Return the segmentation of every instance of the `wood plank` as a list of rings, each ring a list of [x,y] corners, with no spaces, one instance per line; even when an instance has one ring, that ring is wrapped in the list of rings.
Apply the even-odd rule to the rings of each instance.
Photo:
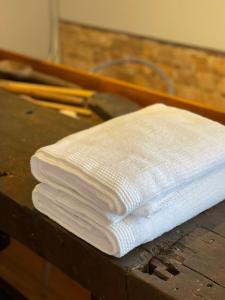
[[[181,98],[161,93],[157,91],[137,86],[136,85],[113,79],[102,76],[96,75],[77,69],[57,64],[47,61],[43,61],[20,54],[0,49],[0,59],[7,59],[18,60],[22,62],[27,63],[35,69],[35,70],[43,72],[77,84],[85,88],[97,91],[117,93],[121,95],[129,98],[141,105],[145,106],[156,103],[162,103],[184,109],[186,109],[225,124],[225,111],[216,109],[212,106],[203,105],[192,100],[188,100]]]
[[[204,228],[208,229],[224,237],[225,237],[225,220],[224,222],[220,221],[224,219],[225,211],[224,206],[225,208],[225,201],[224,201],[221,206],[221,208],[217,213],[215,218],[214,214],[214,210],[213,209],[208,211],[207,215],[207,219],[205,219],[204,226]]]
[[[220,286],[216,284],[212,281],[182,265],[174,263],[173,265],[176,267],[179,273],[176,275],[172,275],[170,279],[164,280],[153,274],[144,273],[138,270],[133,271],[131,275],[128,276],[128,299],[131,300],[179,300],[183,299],[194,300],[198,299],[211,300],[225,300],[225,289]]]
[[[224,256],[225,250],[225,238],[220,234],[219,229],[223,228],[225,223],[224,217],[225,213],[225,200],[223,202],[204,212],[167,233],[157,239],[142,246],[145,250],[150,252],[152,256],[148,262],[136,268],[131,269],[128,275],[128,287],[129,299],[136,300],[140,299],[144,300],[150,299],[151,294],[151,300],[157,299],[194,299],[198,298],[207,299],[225,299],[225,260]],[[168,266],[172,267],[172,274],[167,271]],[[214,232],[206,228],[213,228]],[[178,270],[177,274],[173,271]]]
[[[27,102],[12,94],[0,91],[0,106],[1,104],[0,116],[1,124],[0,129],[1,143],[0,172],[2,175],[0,178],[0,191],[14,199],[19,203],[32,208],[31,199],[31,192],[37,181],[31,176],[29,161],[31,156],[40,147],[53,143],[71,133],[91,127],[95,124],[91,119],[80,118],[79,120],[73,119],[63,116],[56,112],[45,108],[43,109],[36,105]]]
[[[79,121],[70,119],[50,110],[40,108],[30,103],[20,100],[15,96],[2,92],[0,96],[0,118],[1,122],[0,131],[2,146],[0,150],[0,209],[1,213],[0,228],[14,237],[57,266],[68,275],[90,290],[98,297],[110,300],[115,299],[119,300],[127,299],[127,292],[131,293],[135,288],[143,289],[143,300],[148,298],[150,290],[153,296],[160,289],[160,284],[156,285],[151,275],[143,273],[155,254],[161,259],[162,252],[168,257],[168,250],[188,233],[192,231],[197,227],[206,225],[209,218],[215,221],[210,225],[216,227],[221,226],[224,222],[225,205],[223,203],[181,226],[157,240],[136,249],[121,259],[117,259],[107,256],[70,233],[32,208],[31,192],[36,182],[30,173],[29,160],[34,151],[40,147],[56,141],[60,138],[71,133],[92,126],[93,122],[83,119]],[[192,278],[193,292],[195,279],[206,282],[206,277],[196,271],[190,272],[189,268],[181,264],[187,274],[185,280],[190,283]],[[165,289],[160,291],[161,299],[178,299],[178,293],[172,293],[169,287],[165,285]],[[219,298],[223,292],[223,288],[217,284],[216,292]],[[207,297],[211,295],[209,291]]]
[[[89,300],[90,296],[89,292],[80,287],[77,283],[61,272],[55,267],[51,266],[49,273],[48,284],[46,285],[44,281],[44,274],[47,262],[24,246],[16,241],[12,239],[10,246],[0,253],[0,277],[5,279],[8,283],[14,287],[28,299],[37,300],[42,300],[43,298],[47,300],[63,300],[70,299]]]
[[[2,92],[0,95],[0,118],[1,122],[0,133],[2,140],[0,151],[0,165],[2,177],[0,175],[0,209],[1,213],[0,224],[0,228],[14,237],[57,266],[72,278],[79,281],[82,285],[92,291],[98,296],[103,296],[108,299],[124,299],[125,289],[125,282],[124,269],[114,262],[114,259],[105,255],[67,231],[37,211],[33,209],[31,198],[31,193],[36,183],[30,172],[30,168],[29,164],[30,158],[34,151],[40,147],[56,141],[60,138],[93,125],[90,121],[82,119],[76,120],[68,118],[53,111],[41,108],[22,100],[18,100],[17,96]]]
[[[129,299],[134,300],[140,299],[145,300],[149,299],[153,300],[168,299],[194,299],[198,298],[207,299],[224,299],[225,295],[224,282],[225,284],[224,259],[225,239],[215,234],[204,229],[197,229],[177,243],[170,249],[158,256],[159,260],[154,258],[149,261],[148,265],[141,269],[132,271],[128,276],[128,289]],[[157,268],[153,271],[153,267]],[[194,238],[195,243],[192,242]]]
[[[170,249],[169,257],[177,260],[185,266],[211,280],[217,284],[225,288],[225,238],[215,233],[205,229],[201,228],[197,228],[192,232],[179,241],[175,246]]]

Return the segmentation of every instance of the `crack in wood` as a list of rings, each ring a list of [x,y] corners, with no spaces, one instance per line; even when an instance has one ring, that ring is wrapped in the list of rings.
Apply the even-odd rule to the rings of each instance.
[[[216,231],[209,227],[205,226],[201,226],[201,228],[206,229],[204,230],[210,231],[215,234],[221,237],[221,238],[225,238],[225,235],[222,234]]]
[[[221,288],[225,288],[225,285],[222,285],[211,278],[207,276],[203,273],[198,271],[193,268],[192,268],[189,266],[185,264],[182,265],[184,266],[190,270],[200,275],[206,279],[221,287]],[[212,287],[210,282],[209,284],[208,282],[207,287],[211,287],[210,288]]]

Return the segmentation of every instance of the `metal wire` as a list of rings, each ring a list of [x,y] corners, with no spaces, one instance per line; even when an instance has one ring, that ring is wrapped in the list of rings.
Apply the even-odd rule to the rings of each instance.
[[[103,70],[107,68],[115,65],[130,64],[137,64],[146,66],[158,74],[162,80],[166,83],[167,87],[167,90],[169,94],[174,95],[175,92],[173,82],[165,73],[163,70],[156,65],[150,61],[142,59],[136,58],[127,58],[123,59],[117,59],[109,61],[103,63],[93,67],[90,71],[95,73]]]

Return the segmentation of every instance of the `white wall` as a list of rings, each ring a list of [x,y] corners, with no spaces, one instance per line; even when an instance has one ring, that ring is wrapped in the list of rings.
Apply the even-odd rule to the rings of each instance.
[[[60,0],[60,15],[62,19],[97,26],[108,29],[123,31],[182,43],[192,45],[225,51],[225,0]],[[57,0],[0,0],[0,48],[5,48],[42,58],[48,57],[52,33],[51,34],[50,6],[57,6]],[[57,48],[57,35],[54,31],[54,38],[55,48]]]
[[[115,30],[124,31],[133,33],[177,42],[197,46],[221,50],[225,51],[225,0],[60,0],[60,10],[61,18],[68,20]]]
[[[41,58],[47,58],[49,52],[50,42],[50,22],[49,1],[45,0],[0,0],[0,48],[12,50]]]

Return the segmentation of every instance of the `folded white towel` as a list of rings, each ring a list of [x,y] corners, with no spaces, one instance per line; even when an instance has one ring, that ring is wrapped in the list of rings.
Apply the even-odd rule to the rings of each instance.
[[[225,127],[218,123],[187,111],[159,104],[155,104],[137,112],[122,116],[84,131],[69,136],[52,145],[42,148],[35,153],[31,160],[31,168],[34,175],[38,180],[63,191],[69,191],[73,195],[80,198],[83,202],[99,212],[104,213],[109,222],[116,222],[135,210],[138,216],[148,213],[148,210],[136,210],[150,201],[156,201],[164,196],[169,192],[176,191],[183,185],[191,182],[202,176],[219,165],[225,162]]]
[[[65,192],[60,191],[43,183],[37,185],[33,192],[33,203],[36,208],[79,237],[106,253],[114,256],[121,257],[134,248],[139,245],[152,240],[157,237],[214,205],[221,201],[225,198],[225,165],[221,165],[208,174],[197,179],[177,190],[170,193],[163,197],[153,205],[151,203],[146,208],[149,214],[148,217],[139,217],[131,214],[119,222],[111,224],[106,224],[104,219],[100,214]]]
[[[137,246],[153,239],[212,206],[225,199],[225,127],[220,124],[186,111],[158,104],[112,120],[87,130],[69,136],[52,145],[42,148],[35,153],[31,159],[31,168],[34,175],[41,183],[33,190],[33,203],[36,208],[75,234],[104,252],[119,257],[125,254]]]

